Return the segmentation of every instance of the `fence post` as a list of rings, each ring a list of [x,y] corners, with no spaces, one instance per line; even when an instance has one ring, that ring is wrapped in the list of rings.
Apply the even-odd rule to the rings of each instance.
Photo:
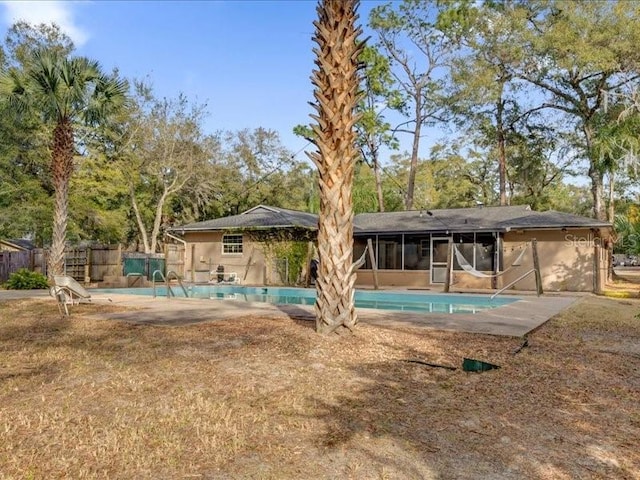
[[[452,266],[453,260],[452,262],[453,252],[453,240],[450,236],[448,240],[447,253],[447,261],[445,281],[444,290],[445,294],[450,292],[450,287],[452,279]]]
[[[544,293],[543,290],[539,259],[537,245],[537,239],[533,237],[532,241],[532,245],[533,261],[535,272],[536,286],[536,290],[538,297]]]
[[[309,287],[311,282],[311,265],[313,253],[313,242],[309,241],[307,246],[306,265],[305,286],[305,287]]]
[[[87,284],[91,283],[91,255],[92,249],[88,246],[87,245],[85,255],[84,276],[84,280],[85,284]]]
[[[117,264],[116,262],[117,275],[124,275],[122,257],[122,247],[121,243],[118,243],[117,252]]]
[[[373,246],[371,238],[367,238],[367,244],[369,252],[370,260],[372,265],[372,269],[374,285],[374,290],[378,290],[379,286],[378,279],[378,273],[376,257]]]
[[[195,244],[192,244],[191,247],[190,270],[191,270],[191,283],[195,283]]]
[[[602,257],[602,249],[596,240],[594,250],[595,272],[594,284],[595,283],[594,293],[599,295],[603,294],[603,281],[604,277],[602,274],[602,268],[604,263]]]

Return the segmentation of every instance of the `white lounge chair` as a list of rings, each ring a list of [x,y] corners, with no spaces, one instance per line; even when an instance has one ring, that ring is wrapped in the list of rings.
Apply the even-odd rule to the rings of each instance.
[[[61,275],[59,276],[54,276],[54,284],[50,290],[51,295],[56,299],[60,313],[65,316],[69,316],[68,305],[72,305],[80,303],[80,301],[85,300],[91,302],[92,298],[90,293],[72,277],[65,275]],[[107,298],[108,302],[113,301],[109,298]]]

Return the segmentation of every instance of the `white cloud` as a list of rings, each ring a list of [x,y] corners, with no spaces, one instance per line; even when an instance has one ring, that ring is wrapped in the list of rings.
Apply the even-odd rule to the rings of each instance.
[[[89,36],[87,32],[75,23],[73,8],[74,2],[55,1],[51,0],[43,1],[1,1],[4,8],[4,20],[9,26],[17,21],[22,20],[34,25],[43,23],[48,24],[55,23],[70,37],[77,46],[81,46],[88,40]]]

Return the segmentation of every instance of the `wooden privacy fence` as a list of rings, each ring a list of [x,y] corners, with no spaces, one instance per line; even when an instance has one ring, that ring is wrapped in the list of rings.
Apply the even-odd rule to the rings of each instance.
[[[120,245],[90,245],[92,246],[71,247],[65,248],[65,259],[64,272],[78,281],[88,283],[94,281],[104,281],[105,277],[110,276],[118,276],[122,275],[122,249]]]
[[[46,273],[46,266],[47,252],[43,249],[34,249],[29,251],[0,251],[0,283],[6,282],[11,274],[20,269],[25,268],[29,270],[44,274]]]
[[[0,283],[5,283],[8,279],[10,274],[22,268],[32,269],[32,256],[30,251],[19,251],[15,252],[3,251],[0,254]]]
[[[163,254],[146,254],[124,251],[121,245],[97,245],[77,247],[70,247],[65,250],[65,274],[70,276],[79,281],[84,283],[105,281],[105,277],[116,277],[126,275],[124,264],[124,258],[132,258],[143,259],[143,263],[146,267],[145,272],[139,272],[150,276],[155,269],[161,269],[163,272],[173,270],[181,277],[184,273],[184,245],[167,244]],[[0,283],[6,282],[11,274],[21,268],[26,268],[46,275],[47,249],[35,249],[30,251],[10,252],[0,251]]]
[[[166,244],[165,247],[165,263],[167,272],[174,271],[180,278],[184,277],[185,251],[184,245]]]
[[[118,276],[122,275],[122,247],[119,245],[103,245],[99,248],[93,247],[90,248],[90,254],[88,258],[89,262],[89,273],[90,281],[103,281],[106,276]]]

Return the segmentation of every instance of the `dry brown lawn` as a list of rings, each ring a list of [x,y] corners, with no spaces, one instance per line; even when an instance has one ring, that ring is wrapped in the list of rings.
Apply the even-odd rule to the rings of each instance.
[[[142,326],[88,318],[113,306],[86,305],[75,308],[70,320],[60,319],[51,300],[25,300],[0,303],[0,479],[100,478],[119,479],[348,479],[639,479],[640,475],[640,324],[640,301],[587,297],[529,336],[529,346],[514,354],[522,339],[433,331],[412,327],[388,329],[361,324],[353,336],[318,336],[310,322],[283,319],[237,318],[177,328]],[[436,368],[404,361],[412,359],[460,367],[464,356],[499,364],[502,368],[477,374]]]

